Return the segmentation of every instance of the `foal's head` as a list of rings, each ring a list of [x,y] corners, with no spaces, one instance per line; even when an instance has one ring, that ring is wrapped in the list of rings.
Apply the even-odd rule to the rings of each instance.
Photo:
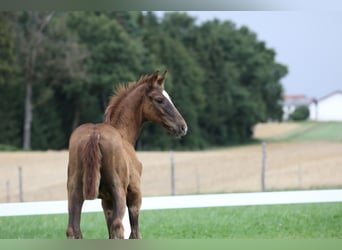
[[[167,92],[164,89],[164,84],[167,70],[160,76],[158,75],[159,71],[157,71],[150,76],[146,80],[147,87],[146,88],[146,95],[143,102],[143,115],[146,120],[154,122],[162,126],[167,129],[170,134],[174,136],[179,137],[186,135],[187,131],[187,125],[184,119],[175,106]]]

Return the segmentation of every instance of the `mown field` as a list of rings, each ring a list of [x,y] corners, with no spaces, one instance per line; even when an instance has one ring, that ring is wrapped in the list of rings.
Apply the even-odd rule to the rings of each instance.
[[[142,211],[140,218],[141,232],[144,239],[316,239],[342,239],[342,203],[327,203],[325,204],[283,205],[255,206],[214,208],[181,209],[150,211]],[[67,215],[45,215],[42,216],[0,217],[0,236],[4,239],[64,239],[67,220]],[[85,239],[107,239],[107,233],[103,213],[83,213],[81,227]]]
[[[256,140],[267,142],[266,151],[266,189],[272,190],[331,188],[342,187],[342,123],[318,123],[307,122],[303,123],[275,123],[261,124],[255,127],[255,134]],[[261,142],[250,145],[202,151],[174,152],[176,194],[237,192],[260,191],[262,187],[260,181],[262,156]],[[66,174],[68,158],[68,151],[46,151],[44,152],[0,152],[0,202],[19,202],[18,166],[22,166],[23,184],[23,196],[25,201],[66,200]],[[142,178],[142,189],[144,196],[170,195],[171,189],[170,152],[138,152],[138,156],[144,166]]]
[[[320,123],[306,122],[304,123],[276,123],[260,124],[255,127],[255,140],[267,141],[266,152],[266,186],[268,190],[300,189],[342,187],[342,123]],[[261,142],[249,145],[202,151],[174,152],[176,194],[236,192],[261,191],[260,176],[262,157]],[[23,152],[0,152],[0,202],[19,202],[19,194],[18,167],[22,166],[24,201],[66,200],[66,174],[68,158],[68,151]],[[170,152],[138,152],[138,156],[144,166],[142,178],[142,188],[144,196],[163,195],[170,195],[171,189]]]

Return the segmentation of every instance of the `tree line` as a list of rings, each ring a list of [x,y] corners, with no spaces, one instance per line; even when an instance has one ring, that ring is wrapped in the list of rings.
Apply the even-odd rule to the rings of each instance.
[[[167,13],[160,19],[152,12],[41,12],[17,11],[19,12],[0,12],[0,144],[2,148],[45,149],[67,149],[70,134],[79,125],[86,122],[102,122],[105,108],[117,84],[131,82],[155,71],[167,69],[169,73],[166,83],[166,88],[189,125],[189,134],[181,140],[174,140],[161,128],[153,124],[146,124],[136,145],[137,149],[202,149],[208,147],[242,143],[251,139],[253,126],[257,123],[269,120],[281,120],[282,114],[281,102],[283,91],[280,81],[287,73],[287,67],[275,61],[276,52],[258,39],[256,34],[245,26],[238,28],[233,22],[213,20],[198,24],[194,18],[185,13]]]

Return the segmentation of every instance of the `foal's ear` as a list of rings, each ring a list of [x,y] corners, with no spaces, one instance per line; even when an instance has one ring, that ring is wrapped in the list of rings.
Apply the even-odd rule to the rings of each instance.
[[[156,82],[158,78],[159,70],[155,71],[149,78],[150,78],[150,84],[152,85]]]
[[[163,74],[158,78],[157,83],[162,87],[164,87],[165,77],[166,79],[167,70],[165,70]]]

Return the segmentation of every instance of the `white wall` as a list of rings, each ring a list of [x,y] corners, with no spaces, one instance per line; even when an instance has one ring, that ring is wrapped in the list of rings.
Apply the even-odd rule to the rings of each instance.
[[[283,106],[283,120],[285,121],[289,119],[290,113],[291,115],[294,111],[296,107],[293,105],[286,105],[288,106]]]
[[[310,119],[314,120],[323,121],[342,121],[342,92],[337,92],[329,96],[318,101],[317,106],[313,103],[309,105],[310,113]]]

